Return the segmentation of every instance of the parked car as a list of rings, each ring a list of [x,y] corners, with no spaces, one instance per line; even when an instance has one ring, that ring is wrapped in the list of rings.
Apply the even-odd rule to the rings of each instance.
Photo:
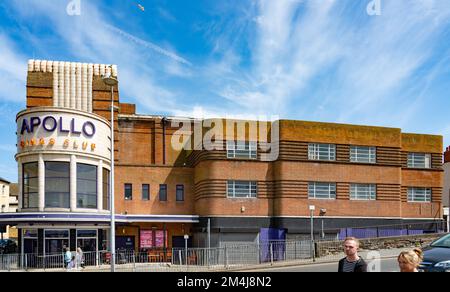
[[[420,266],[420,269],[426,272],[450,272],[450,234],[448,234],[434,241],[428,246],[423,249],[424,255],[424,259]]]
[[[17,251],[17,246],[16,242],[10,239],[2,239],[4,240],[0,240],[0,254],[7,254],[16,253]]]

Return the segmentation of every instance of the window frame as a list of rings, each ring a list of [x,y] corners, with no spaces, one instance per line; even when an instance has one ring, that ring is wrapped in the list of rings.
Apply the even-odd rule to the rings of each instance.
[[[354,183],[350,184],[350,200],[353,201],[376,201],[377,199],[377,185],[375,184],[371,184],[367,183],[363,184],[357,183]],[[358,192],[358,187],[363,188],[367,187],[369,189],[365,192],[368,194],[364,199],[364,197],[359,195]],[[354,194],[353,192],[355,188],[356,193]]]
[[[377,148],[374,146],[366,146],[354,145],[350,145],[349,160],[350,162],[355,163],[361,163],[376,164],[377,162]],[[361,157],[360,155],[366,156],[367,154],[368,160],[364,161],[365,160],[361,161]],[[360,154],[359,155],[358,150],[361,152],[367,150],[369,152]]]
[[[226,192],[227,198],[234,199],[257,199],[258,197],[258,182],[256,181],[233,180],[232,180],[227,180]],[[237,183],[241,185],[241,187],[248,188],[248,194],[245,196],[239,196],[241,195],[236,196],[236,187]],[[248,184],[248,187],[243,185]]]
[[[39,206],[39,165],[37,161],[34,162],[22,163],[22,208],[26,209],[31,208],[38,208]],[[25,178],[25,171],[26,165],[30,165],[35,163],[36,167],[36,176],[34,177],[29,177]],[[29,192],[30,186],[29,182],[30,178],[36,180],[36,191],[34,192]],[[34,206],[35,205],[30,206],[30,194],[31,194],[37,198],[35,201],[36,205]],[[28,181],[28,192],[26,192],[25,183],[25,179],[27,179]]]
[[[160,184],[159,187],[158,197],[160,202],[166,202],[168,201],[168,197],[167,195],[168,191],[168,187],[167,184]]]
[[[141,200],[144,201],[149,201],[150,199],[150,184],[142,184],[141,189]],[[144,189],[145,185],[147,188],[147,195],[146,193],[147,197],[145,199],[144,194]]]
[[[226,143],[226,147],[227,159],[245,159],[256,160],[257,158],[257,153],[258,145],[256,141],[241,141],[227,140]],[[244,153],[247,152],[247,154]]]
[[[407,202],[410,203],[431,203],[432,201],[432,190],[431,188],[423,187],[408,187],[407,190]],[[417,195],[415,193],[419,190],[425,191],[424,192],[424,194],[417,194],[423,196],[425,200],[416,200]],[[428,191],[428,195],[427,193]],[[428,197],[428,201],[427,199]]]
[[[176,186],[176,202],[184,202],[185,198],[184,188],[184,184],[179,184],[177,185]],[[181,200],[179,196],[179,195],[179,191],[181,194]]]
[[[133,194],[133,190],[132,183],[124,183],[124,197],[125,201],[132,201]],[[130,195],[128,198],[127,193],[127,186],[129,186],[129,189],[128,190]]]
[[[97,209],[98,207],[98,179],[98,167],[99,166],[90,164],[82,163],[77,163],[76,168],[76,184],[77,188],[76,197],[76,202],[77,208],[82,209]],[[78,195],[79,197],[79,188],[78,184],[80,180],[84,181],[95,182],[95,189],[94,187],[95,193],[95,207],[87,207],[79,206]],[[92,167],[95,168],[95,180],[91,179],[80,179],[78,166],[81,165]],[[88,194],[84,193],[80,195],[94,196],[92,195],[94,194]]]
[[[431,169],[432,167],[432,157],[431,153],[430,153],[410,152],[408,153],[407,154],[407,168],[416,169]],[[424,166],[418,165],[417,166],[418,162],[415,161],[419,158],[415,157],[424,155],[423,160]],[[428,162],[427,164],[427,160],[428,158]],[[411,159],[410,157],[411,155]]]
[[[56,208],[69,209],[70,207],[70,202],[71,198],[70,193],[70,187],[71,183],[73,183],[71,180],[71,175],[70,162],[64,161],[45,161],[44,164],[45,173],[44,177],[45,199],[45,208]],[[47,168],[48,164],[64,164],[68,171],[67,170],[68,176],[66,177],[58,176],[48,177],[48,170]],[[63,180],[67,181],[67,191],[63,192],[59,190],[56,192],[52,192],[48,191],[48,185],[49,187],[48,179],[57,179],[59,182]],[[63,206],[50,206],[48,201],[47,200],[49,196],[49,194],[53,194],[56,193],[60,196],[64,195],[66,197],[67,201],[67,205]]]
[[[336,161],[336,144],[322,143],[308,143],[308,160],[315,161]],[[323,156],[328,156],[324,158]],[[327,148],[329,149],[324,149]],[[323,153],[325,152],[326,154]]]
[[[308,182],[308,199],[323,200],[336,200],[337,196],[337,184],[332,182]],[[325,187],[323,186],[328,185],[328,197],[317,197],[317,187]],[[313,196],[311,196],[311,186],[313,186]],[[333,193],[334,191],[334,195],[333,197]]]

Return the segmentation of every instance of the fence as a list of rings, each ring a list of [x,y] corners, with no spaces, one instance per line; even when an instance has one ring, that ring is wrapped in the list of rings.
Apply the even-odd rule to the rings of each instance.
[[[210,248],[174,248],[168,251],[154,250],[140,252],[121,250],[116,251],[116,271],[193,271],[216,270],[279,262],[296,261],[308,263],[314,260],[321,261],[337,260],[343,257],[342,242],[344,235],[341,229],[338,234],[335,228],[336,235],[333,240],[321,240],[316,238],[313,245],[310,240],[273,240],[262,242],[241,244],[237,243],[228,243],[220,247]],[[421,245],[426,233],[438,237],[444,230],[439,222],[402,225],[397,225],[357,228],[345,228],[345,236],[354,236],[368,242],[384,236],[388,239],[378,239],[377,247],[372,243],[372,248],[377,249],[388,248],[386,242],[390,240],[395,241],[395,236],[405,236],[400,240],[411,244],[415,241],[410,238],[418,237]],[[8,271],[19,270],[23,271],[36,270],[66,270],[63,253],[50,255],[26,254],[0,254],[0,271]],[[111,262],[111,253],[107,251],[100,251],[96,252],[84,252],[83,261],[77,263],[77,268],[83,267],[101,270],[109,271]]]

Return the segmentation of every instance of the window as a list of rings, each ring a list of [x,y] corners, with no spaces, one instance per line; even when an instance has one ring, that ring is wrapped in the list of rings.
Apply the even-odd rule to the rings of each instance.
[[[38,163],[34,162],[30,163],[23,164],[22,177],[22,184],[23,188],[22,195],[23,200],[22,204],[23,208],[38,208]]]
[[[431,189],[427,188],[419,188],[411,187],[409,188],[408,189],[408,202],[431,202]]]
[[[45,162],[45,207],[54,208],[70,208],[70,164],[67,162]]]
[[[350,199],[353,200],[376,200],[376,185],[372,184],[351,184],[350,187]]]
[[[408,168],[431,168],[431,156],[430,154],[418,153],[408,153],[408,160],[407,164]]]
[[[167,201],[167,186],[166,184],[162,184],[160,185],[159,194],[159,201]]]
[[[376,163],[376,147],[355,146],[351,146],[350,149],[350,162],[369,163]]]
[[[77,208],[97,209],[97,166],[77,163]]]
[[[150,198],[150,188],[149,184],[143,184],[142,187],[142,200],[149,200]]]
[[[104,168],[103,169],[103,210],[110,210],[110,199],[109,201],[110,195],[110,172],[108,169]]]
[[[256,198],[257,196],[257,182],[255,181],[237,181],[231,180],[227,182],[227,194],[228,198]]]
[[[132,184],[127,183],[124,185],[125,191],[125,200],[132,200]]]
[[[336,184],[334,183],[311,182],[310,182],[308,185],[308,198],[311,199],[335,199],[336,197]]]
[[[180,202],[183,201],[184,201],[184,185],[177,185],[176,188],[176,201]]]
[[[236,141],[227,141],[227,158],[238,158],[257,159],[257,142]]]
[[[311,160],[315,160],[334,161],[335,159],[335,145],[333,144],[309,144],[308,147],[308,159]]]

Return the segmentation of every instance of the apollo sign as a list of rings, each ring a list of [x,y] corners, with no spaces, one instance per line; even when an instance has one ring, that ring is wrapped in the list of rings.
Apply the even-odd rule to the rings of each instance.
[[[95,155],[99,155],[109,160],[110,154],[109,148],[110,144],[110,127],[107,121],[95,115],[67,109],[51,109],[46,111],[37,108],[21,112],[17,115],[17,120],[18,154],[25,152],[42,151],[49,152],[56,151],[75,152]]]
[[[80,129],[81,130],[77,130],[76,123],[76,119],[72,118],[70,121],[70,128],[64,128],[64,122],[63,117],[59,117],[58,119],[53,116],[47,116],[41,120],[40,117],[33,116],[28,119],[24,118],[22,121],[21,131],[20,134],[23,135],[25,131],[28,133],[33,133],[40,125],[46,132],[55,132],[57,129],[62,133],[80,134],[83,133],[83,135],[89,138],[93,137],[96,131],[95,126],[93,122],[89,121],[84,122]]]

